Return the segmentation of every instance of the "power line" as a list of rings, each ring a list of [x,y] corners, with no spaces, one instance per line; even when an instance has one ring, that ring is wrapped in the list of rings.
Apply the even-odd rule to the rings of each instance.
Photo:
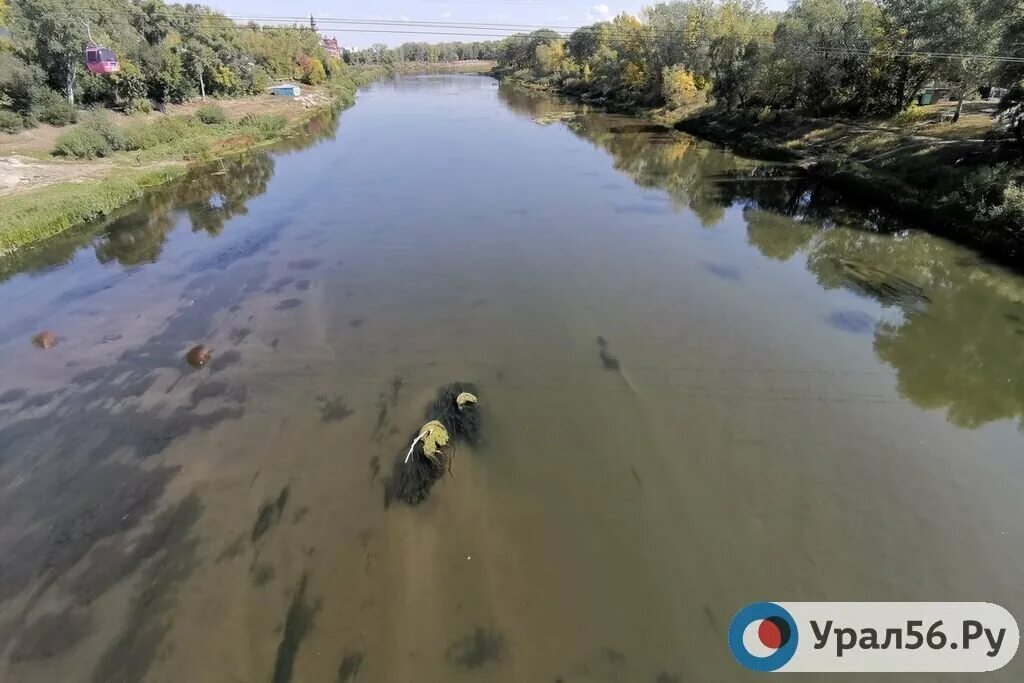
[[[492,40],[529,39],[528,35],[519,30],[529,24],[481,24],[457,22],[441,22],[406,20],[374,20],[321,18],[313,17],[316,22],[344,27],[319,29],[318,33],[341,33],[488,38]],[[917,57],[925,59],[970,60],[1007,63],[1024,63],[1024,56],[937,52],[918,50],[884,50],[839,46],[809,46],[794,46],[809,52],[821,54],[872,57]],[[308,17],[273,16],[247,17],[234,15],[194,14],[175,11],[178,16],[192,19],[211,28],[242,31],[284,29],[308,30]],[[651,27],[646,27],[641,30],[667,36],[689,37],[707,41],[713,40],[711,34],[704,30],[696,31]],[[269,21],[293,21],[294,25],[259,25],[255,28],[236,22],[245,19]],[[601,29],[602,33],[615,38],[633,38],[632,32],[607,26]],[[761,38],[774,43],[774,34],[734,33],[727,35],[745,38]],[[82,14],[92,14],[104,19],[111,19],[111,13],[105,13],[100,10],[86,9]],[[561,27],[563,31],[550,30],[562,38],[568,37],[565,31],[573,27]],[[394,28],[366,28],[369,26],[393,26],[410,27],[406,30]],[[301,20],[306,26],[297,25]]]

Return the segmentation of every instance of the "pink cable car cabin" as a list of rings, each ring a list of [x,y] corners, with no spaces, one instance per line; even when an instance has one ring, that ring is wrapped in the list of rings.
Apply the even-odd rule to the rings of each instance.
[[[100,74],[107,74],[117,72],[120,70],[119,62],[115,53],[112,49],[105,47],[90,45],[85,49],[86,57],[86,65],[88,70],[93,73]]]

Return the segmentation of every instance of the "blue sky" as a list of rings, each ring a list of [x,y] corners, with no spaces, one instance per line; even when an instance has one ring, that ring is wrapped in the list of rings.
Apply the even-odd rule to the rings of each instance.
[[[622,12],[638,13],[641,8],[653,2],[642,0],[368,0],[364,2],[343,2],[321,0],[199,0],[229,15],[249,17],[296,16],[313,15],[326,18],[391,21],[409,20],[442,22],[491,23],[573,27],[612,17]],[[400,33],[355,32],[322,21],[320,27],[326,35],[336,35],[343,46],[365,47],[378,42],[394,45],[410,40],[437,42],[451,40],[488,40],[485,36],[460,35],[412,35]],[[399,31],[401,26],[363,25],[362,31],[384,30]],[[487,33],[480,29],[438,28],[437,31],[449,32]],[[770,8],[782,9],[788,4],[788,0],[766,0]],[[494,33],[508,32],[497,28]]]

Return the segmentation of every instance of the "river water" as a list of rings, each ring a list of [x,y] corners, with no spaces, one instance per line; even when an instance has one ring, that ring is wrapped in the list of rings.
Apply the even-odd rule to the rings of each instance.
[[[0,681],[636,681],[656,683],[754,680],[729,655],[725,632],[736,609],[758,600],[993,601],[1024,617],[1024,281],[962,248],[919,232],[897,230],[820,186],[641,122],[506,88],[483,76],[405,77],[368,87],[352,110],[277,149],[218,163],[115,217],[3,262],[0,319]],[[478,383],[484,443],[459,450],[451,471],[421,506],[384,505],[382,480],[406,449],[438,387],[456,379]],[[200,342],[214,351],[211,363],[194,371],[182,357]],[[1021,681],[1021,657],[987,681]],[[58,337],[55,348],[34,348],[31,335],[47,328]]]

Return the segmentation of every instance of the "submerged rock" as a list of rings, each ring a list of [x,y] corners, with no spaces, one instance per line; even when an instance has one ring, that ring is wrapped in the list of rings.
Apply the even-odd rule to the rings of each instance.
[[[53,332],[49,331],[44,331],[35,335],[32,339],[32,343],[37,347],[43,349],[49,349],[57,345],[57,339]]]
[[[185,357],[187,362],[194,368],[202,368],[209,362],[212,356],[212,351],[203,345],[197,345],[188,351]]]

